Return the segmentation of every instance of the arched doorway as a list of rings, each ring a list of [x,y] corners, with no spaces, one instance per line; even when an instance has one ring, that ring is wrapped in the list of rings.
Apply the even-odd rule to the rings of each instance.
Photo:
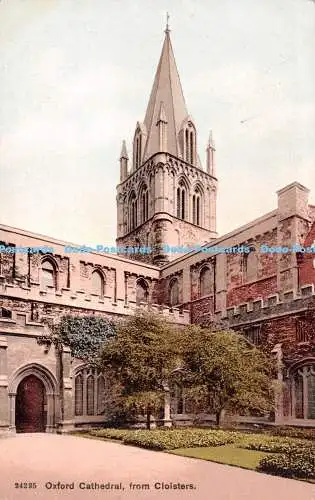
[[[17,432],[45,432],[47,417],[47,398],[45,388],[43,383],[39,378],[32,374],[25,377],[18,385],[16,397],[16,412],[15,419]]]

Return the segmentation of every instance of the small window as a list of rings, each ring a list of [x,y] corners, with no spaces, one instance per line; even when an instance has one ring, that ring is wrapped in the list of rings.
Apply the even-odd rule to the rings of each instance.
[[[56,287],[56,271],[54,265],[48,260],[44,260],[42,264],[41,271],[41,285],[44,290],[48,287]]]
[[[169,302],[170,306],[175,306],[179,304],[179,287],[178,278],[177,280],[176,278],[172,280],[169,287]]]
[[[258,273],[258,262],[257,253],[253,247],[250,252],[248,254],[244,254],[243,259],[243,272],[244,282],[253,281],[257,279]]]
[[[94,271],[92,274],[92,293],[99,296],[99,297],[103,297],[104,295],[104,279],[100,272],[98,271]]]
[[[200,273],[199,284],[200,293],[200,297],[203,297],[211,294],[212,287],[211,278],[211,272],[209,268],[208,267],[204,267],[201,271]]]

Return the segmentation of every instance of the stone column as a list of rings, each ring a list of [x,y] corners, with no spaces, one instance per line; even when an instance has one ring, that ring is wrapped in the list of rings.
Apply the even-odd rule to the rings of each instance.
[[[0,338],[0,432],[3,430],[8,431],[10,423],[9,412],[8,382],[7,365],[7,353],[8,343],[6,337],[2,336]]]
[[[59,426],[59,432],[62,433],[68,432],[74,429],[74,397],[71,378],[70,379],[71,363],[71,352],[69,346],[64,346],[63,349],[61,362],[62,364],[62,374],[63,378],[62,382],[63,400],[63,414],[62,419]]]
[[[172,426],[171,413],[170,415],[171,401],[169,385],[166,383],[164,385],[164,411],[163,426],[166,427],[170,427]]]

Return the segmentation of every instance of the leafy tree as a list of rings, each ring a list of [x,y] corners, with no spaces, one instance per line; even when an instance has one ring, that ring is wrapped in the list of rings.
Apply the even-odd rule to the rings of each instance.
[[[112,371],[120,382],[123,388],[122,394],[125,408],[138,414],[142,412],[146,415],[147,428],[150,429],[151,416],[161,407],[164,396],[165,385],[172,371],[178,363],[178,346],[176,330],[169,324],[158,316],[144,312],[139,312],[116,325],[116,336],[109,342],[103,345],[101,356],[101,366]]]
[[[186,372],[186,383],[189,387],[187,394],[193,402],[196,409],[215,413],[217,425],[221,426],[225,410],[232,412],[246,412],[251,411],[266,412],[272,408],[273,398],[272,380],[273,376],[273,360],[265,353],[250,345],[244,337],[231,331],[220,331],[216,332],[196,326],[187,326],[183,334],[182,339],[183,350],[182,354]]]

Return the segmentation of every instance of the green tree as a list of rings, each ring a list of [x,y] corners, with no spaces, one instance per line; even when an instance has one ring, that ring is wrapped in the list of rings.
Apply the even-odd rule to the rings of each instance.
[[[224,412],[228,410],[232,413],[238,413],[252,411],[265,412],[271,410],[274,401],[273,386],[274,362],[267,354],[249,344],[243,336],[231,331],[214,331],[193,325],[185,328],[182,338],[182,355],[186,373],[186,383],[188,387],[187,393],[197,410],[215,413],[218,427],[222,424]]]
[[[150,429],[151,416],[161,407],[163,401],[165,386],[173,369],[177,366],[178,360],[177,330],[158,316],[150,313],[139,312],[116,325],[116,336],[109,342],[103,345],[101,356],[101,366],[113,372],[123,388],[122,395],[124,402],[125,408],[138,414],[142,412],[146,415],[147,428]]]

